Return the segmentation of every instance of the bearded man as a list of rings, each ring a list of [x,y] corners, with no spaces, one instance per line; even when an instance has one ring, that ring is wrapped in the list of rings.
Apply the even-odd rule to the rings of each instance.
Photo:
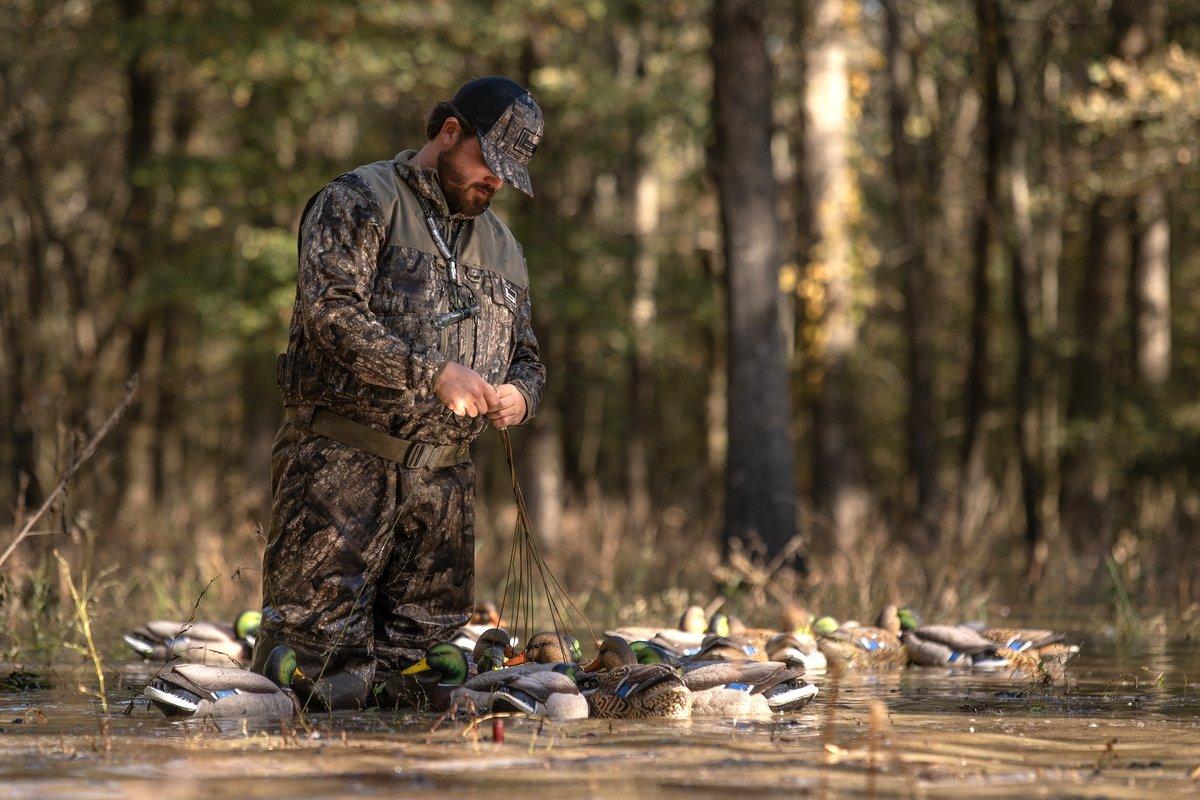
[[[372,705],[374,689],[465,624],[474,599],[474,471],[468,447],[490,424],[501,429],[529,421],[543,392],[545,373],[530,324],[531,308],[523,249],[488,206],[504,182],[532,195],[527,166],[543,134],[543,115],[528,91],[505,77],[470,80],[449,102],[438,103],[428,118],[424,147],[348,171],[309,200],[300,227],[298,283],[287,352],[280,357],[279,376],[286,416],[272,450],[273,506],[263,570],[263,613],[253,664],[261,672],[271,648],[284,643],[297,651],[302,675],[300,689],[330,709]]]

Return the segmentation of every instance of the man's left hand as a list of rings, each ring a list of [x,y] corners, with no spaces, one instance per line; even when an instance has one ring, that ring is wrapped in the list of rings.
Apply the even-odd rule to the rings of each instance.
[[[488,417],[494,427],[501,430],[513,425],[519,424],[524,420],[527,408],[524,396],[513,384],[502,384],[496,388],[497,404],[488,411]]]

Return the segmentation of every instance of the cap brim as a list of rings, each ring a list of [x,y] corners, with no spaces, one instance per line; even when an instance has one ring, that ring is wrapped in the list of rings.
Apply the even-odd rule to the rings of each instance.
[[[501,150],[483,137],[478,136],[484,161],[493,172],[502,180],[516,188],[532,198],[533,192],[527,166]]]

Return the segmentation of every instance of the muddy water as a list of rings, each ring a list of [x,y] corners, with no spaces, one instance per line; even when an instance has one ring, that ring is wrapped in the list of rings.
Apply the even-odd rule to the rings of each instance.
[[[435,716],[370,713],[317,715],[284,731],[277,722],[171,722],[140,702],[102,718],[92,700],[75,690],[80,683],[90,687],[85,669],[57,669],[50,690],[0,694],[0,797],[271,798],[364,796],[543,797],[720,797],[742,792],[762,796],[814,795],[1155,797],[1195,796],[1200,789],[1200,652],[1188,642],[1158,643],[1129,649],[1080,637],[1085,646],[1066,687],[1041,687],[1003,676],[910,670],[892,675],[859,675],[836,682],[820,677],[821,694],[805,711],[766,722],[699,720],[666,724],[594,721],[557,725],[509,719],[503,744],[491,742],[491,727],[446,723],[433,730]],[[119,668],[109,695],[118,701],[130,697],[149,675],[141,664]]]

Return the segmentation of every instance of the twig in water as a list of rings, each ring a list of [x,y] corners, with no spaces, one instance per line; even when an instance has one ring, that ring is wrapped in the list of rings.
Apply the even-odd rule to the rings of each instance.
[[[58,496],[64,492],[70,480],[78,470],[94,453],[100,443],[120,419],[130,406],[139,384],[139,377],[135,374],[127,384],[126,392],[122,400],[60,476],[59,482],[47,496],[40,507],[24,522],[16,536],[0,556],[0,566],[2,566],[19,544],[32,533],[34,527],[45,513],[51,508]]]

